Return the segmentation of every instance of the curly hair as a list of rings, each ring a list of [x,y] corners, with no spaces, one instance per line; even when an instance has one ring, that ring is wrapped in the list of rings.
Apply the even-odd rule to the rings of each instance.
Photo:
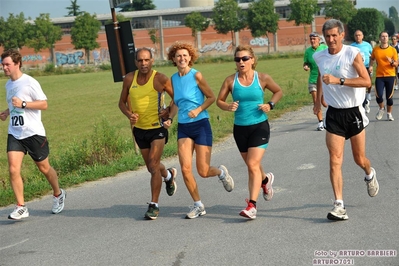
[[[11,49],[4,51],[1,56],[1,59],[4,60],[4,58],[9,57],[11,58],[14,63],[15,64],[16,64],[20,63],[19,67],[21,70],[22,66],[22,56],[20,52],[16,49]]]
[[[197,49],[190,43],[178,42],[176,42],[169,47],[168,56],[168,60],[170,60],[172,61],[174,66],[178,66],[177,65],[173,60],[176,54],[176,51],[184,49],[187,50],[191,58],[190,62],[188,64],[190,68],[198,58],[199,57],[198,54]]]
[[[239,52],[241,51],[245,51],[249,52],[250,56],[254,59],[254,64],[251,66],[253,70],[255,70],[257,63],[257,57],[256,57],[254,52],[251,46],[247,45],[238,45],[235,50],[234,55],[234,56]]]

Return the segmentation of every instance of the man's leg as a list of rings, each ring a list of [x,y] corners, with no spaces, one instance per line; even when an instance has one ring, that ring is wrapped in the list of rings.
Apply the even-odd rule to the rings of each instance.
[[[60,186],[59,188],[58,176],[56,172],[53,167],[49,164],[49,160],[48,157],[44,160],[39,162],[35,162],[39,170],[43,173],[50,184],[53,190],[53,195],[56,197],[60,195],[61,193]]]
[[[151,191],[152,197],[151,201],[158,204],[160,192],[162,187],[162,180],[160,162],[164,147],[165,143],[165,139],[156,139],[151,142],[151,149],[142,149],[141,152],[144,160],[146,164],[147,168],[151,175]]]
[[[330,179],[332,186],[334,194],[335,200],[343,200],[343,184],[342,171],[342,167],[345,139],[344,137],[340,136],[327,132],[326,135],[326,142],[330,157]]]
[[[10,180],[11,186],[14,192],[15,197],[18,205],[24,205],[24,188],[23,181],[21,175],[21,170],[22,162],[24,157],[24,153],[19,151],[10,151],[7,153],[8,159],[9,168]]]

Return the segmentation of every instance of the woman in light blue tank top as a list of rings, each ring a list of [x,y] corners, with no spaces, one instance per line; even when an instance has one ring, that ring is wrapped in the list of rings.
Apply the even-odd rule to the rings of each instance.
[[[178,154],[184,180],[187,188],[194,202],[194,204],[187,213],[186,218],[193,219],[206,214],[204,205],[201,201],[197,184],[192,171],[192,161],[194,150],[196,154],[196,167],[199,175],[204,178],[218,176],[226,191],[231,192],[234,187],[234,182],[226,167],[222,165],[218,167],[211,166],[210,163],[212,148],[212,132],[207,109],[215,100],[215,95],[200,72],[191,67],[198,57],[197,52],[191,44],[177,42],[169,48],[168,59],[171,60],[178,70],[171,78],[174,95],[173,99],[175,104],[178,108]],[[176,113],[173,110],[171,114]]]
[[[266,173],[261,164],[264,153],[269,141],[270,131],[267,114],[282,97],[282,91],[280,87],[269,75],[255,71],[257,61],[251,46],[238,46],[235,51],[235,55],[234,60],[236,63],[237,72],[227,77],[223,83],[217,99],[217,106],[223,110],[234,112],[234,126],[233,133],[235,141],[242,157],[248,169],[249,187],[249,199],[247,199],[247,207],[240,212],[241,216],[251,219],[255,219],[257,211],[256,202],[261,187],[263,191],[263,196],[265,200],[272,200],[273,192],[272,184],[274,180],[274,176],[272,172]],[[272,97],[266,104],[264,98],[264,90],[267,89],[272,92]],[[233,103],[227,103],[226,100],[230,92],[233,99]]]

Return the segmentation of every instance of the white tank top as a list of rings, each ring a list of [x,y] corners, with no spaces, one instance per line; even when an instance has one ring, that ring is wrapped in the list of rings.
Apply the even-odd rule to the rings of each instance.
[[[358,77],[357,71],[353,66],[354,59],[360,51],[358,48],[346,45],[343,45],[342,50],[338,53],[333,55],[328,52],[328,49],[315,53],[313,56],[319,68],[321,77],[325,74],[331,74],[335,77],[349,79]],[[351,108],[362,105],[365,97],[365,87],[350,87],[343,85],[330,84],[328,85],[322,82],[323,94],[325,102],[330,106],[341,109]]]

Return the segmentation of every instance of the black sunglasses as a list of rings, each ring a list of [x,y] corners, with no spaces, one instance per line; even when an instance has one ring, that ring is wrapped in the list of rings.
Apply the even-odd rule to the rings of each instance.
[[[234,61],[239,63],[242,59],[243,62],[245,62],[251,59],[253,57],[248,56],[245,56],[241,57],[234,57]]]

